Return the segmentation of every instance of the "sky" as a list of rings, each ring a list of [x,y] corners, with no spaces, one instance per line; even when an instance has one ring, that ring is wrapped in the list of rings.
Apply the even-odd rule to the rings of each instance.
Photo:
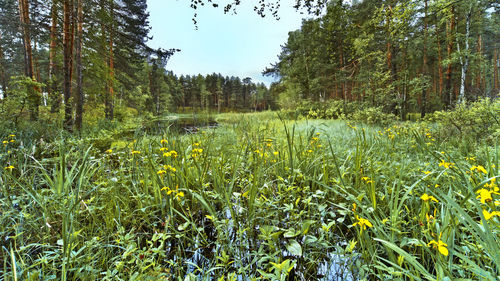
[[[190,75],[220,73],[225,76],[251,77],[254,82],[263,82],[268,85],[275,80],[271,77],[263,77],[261,73],[263,69],[276,62],[282,46],[287,41],[288,32],[299,29],[304,15],[292,8],[292,4],[296,0],[281,0],[281,6],[278,21],[269,14],[264,19],[254,12],[252,3],[259,1],[243,0],[241,5],[237,7],[237,14],[224,14],[222,5],[216,8],[206,5],[195,10],[190,7],[190,0],[147,0],[150,16],[149,21],[152,28],[150,34],[154,38],[147,43],[150,47],[168,49],[172,48],[181,49],[181,52],[177,53],[170,58],[166,68],[173,71],[177,75]],[[198,30],[194,24],[192,19],[195,12],[197,13]],[[222,4],[231,1],[218,1]]]

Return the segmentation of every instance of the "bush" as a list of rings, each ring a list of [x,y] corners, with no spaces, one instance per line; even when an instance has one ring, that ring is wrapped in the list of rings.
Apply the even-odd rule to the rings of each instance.
[[[482,139],[493,140],[500,137],[500,100],[492,100],[487,98],[468,104],[459,105],[453,111],[438,111],[428,115],[426,121],[437,123],[437,130],[440,135],[448,137],[452,136],[469,137],[475,139]]]
[[[372,107],[356,111],[348,117],[350,120],[359,122],[371,125],[387,126],[394,122],[398,118],[394,114],[388,113],[383,113],[381,107]]]

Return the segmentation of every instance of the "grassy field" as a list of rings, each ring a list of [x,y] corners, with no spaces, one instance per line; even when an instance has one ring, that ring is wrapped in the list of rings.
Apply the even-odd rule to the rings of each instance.
[[[500,276],[500,219],[498,182],[500,149],[493,144],[439,134],[425,124],[405,123],[382,128],[332,120],[282,120],[275,112],[254,114],[222,114],[215,117],[220,126],[187,134],[166,128],[160,134],[136,132],[121,138],[59,136],[51,140],[35,139],[26,132],[1,132],[0,169],[1,202],[0,217],[0,280],[498,280]]]

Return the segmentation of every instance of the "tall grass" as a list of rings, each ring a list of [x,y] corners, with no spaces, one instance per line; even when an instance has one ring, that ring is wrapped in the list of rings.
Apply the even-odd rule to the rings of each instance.
[[[398,280],[495,280],[500,275],[498,193],[495,180],[498,176],[498,148],[479,143],[456,145],[459,140],[443,141],[434,136],[432,129],[416,124],[397,125],[388,128],[366,127],[341,121],[308,120],[296,121],[282,119],[270,112],[256,114],[222,114],[216,118],[220,124],[219,128],[200,130],[195,134],[180,134],[167,128],[159,135],[136,133],[134,139],[127,138],[101,142],[95,137],[78,139],[62,136],[42,146],[42,140],[20,135],[11,138],[6,131],[2,138],[8,141],[0,151],[1,216],[1,280],[168,280],[173,279],[196,280]]]

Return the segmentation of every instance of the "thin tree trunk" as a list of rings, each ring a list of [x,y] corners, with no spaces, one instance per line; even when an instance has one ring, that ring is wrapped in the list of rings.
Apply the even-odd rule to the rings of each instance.
[[[437,64],[438,70],[439,84],[438,91],[438,95],[441,99],[442,98],[444,85],[444,75],[442,65],[442,51],[440,37],[439,35],[440,33],[439,23],[437,21],[436,26],[437,24],[436,31],[436,38],[438,50],[438,66]]]
[[[19,4],[20,20],[22,28],[23,36],[25,64],[25,75],[35,81],[36,81],[36,77],[34,76],[33,55],[31,43],[30,30],[29,4],[27,0],[19,0]],[[31,120],[38,120],[38,107],[39,99],[35,89],[33,85],[27,85],[28,97],[28,102]]]
[[[4,62],[3,64],[4,55],[3,50],[1,44],[0,45],[0,80],[3,98],[6,98],[7,96],[7,84],[5,71]],[[1,41],[1,32],[0,34],[0,43]]]
[[[49,75],[48,95],[52,101],[51,106],[51,112],[55,113],[59,111],[61,100],[61,94],[57,90],[57,84],[55,80],[55,60],[57,44],[56,38],[57,28],[57,9],[56,0],[53,0],[51,10],[51,24],[50,33],[49,56],[49,71],[48,75]]]
[[[446,106],[451,106],[452,102],[453,91],[452,86],[452,64],[451,62],[453,49],[454,39],[453,34],[455,27],[455,17],[454,8],[452,5],[451,10],[451,16],[450,23],[447,29],[447,41],[448,39],[447,48],[447,53],[449,62],[448,62],[446,74],[446,88],[443,101]]]
[[[64,0],[63,5],[64,10],[63,31],[63,65],[64,85],[63,89],[64,97],[64,106],[65,110],[64,121],[64,129],[72,131],[72,105],[70,101],[72,89],[71,85],[72,75],[72,66],[73,62],[72,59],[73,55],[72,42],[72,13],[73,8],[72,1],[74,0]]]
[[[461,79],[460,90],[457,103],[465,103],[465,92],[466,76],[468,68],[469,60],[468,51],[469,53],[469,47],[470,25],[470,21],[472,13],[472,5],[470,5],[468,13],[466,19],[466,25],[465,48],[465,55],[463,59],[460,55],[460,61],[462,66],[461,71]],[[460,53],[460,46],[457,38],[457,49]]]
[[[76,128],[80,131],[82,127],[84,97],[83,90],[82,59],[82,51],[83,29],[83,13],[82,0],[77,0],[77,22],[76,45],[76,76],[77,80],[76,97],[76,111],[75,124]]]
[[[424,22],[424,28],[423,49],[423,66],[422,71],[424,80],[427,76],[428,72],[427,59],[427,46],[428,26],[427,21],[428,5],[428,1],[426,0],[424,2],[425,7]],[[427,88],[423,86],[422,93],[422,97],[421,114],[421,118],[424,118],[426,113],[427,99]]]
[[[107,92],[107,96],[105,106],[105,117],[109,120],[113,120],[114,115],[113,111],[114,95],[114,53],[113,46],[114,42],[113,33],[113,24],[110,22],[109,26],[108,57],[108,71]],[[110,20],[113,21],[113,9],[114,9],[112,0],[111,0],[110,5]]]
[[[493,64],[493,75],[494,73],[493,82],[494,89],[492,95],[492,97],[496,95],[499,88],[499,54],[498,49],[495,49],[494,51]]]

